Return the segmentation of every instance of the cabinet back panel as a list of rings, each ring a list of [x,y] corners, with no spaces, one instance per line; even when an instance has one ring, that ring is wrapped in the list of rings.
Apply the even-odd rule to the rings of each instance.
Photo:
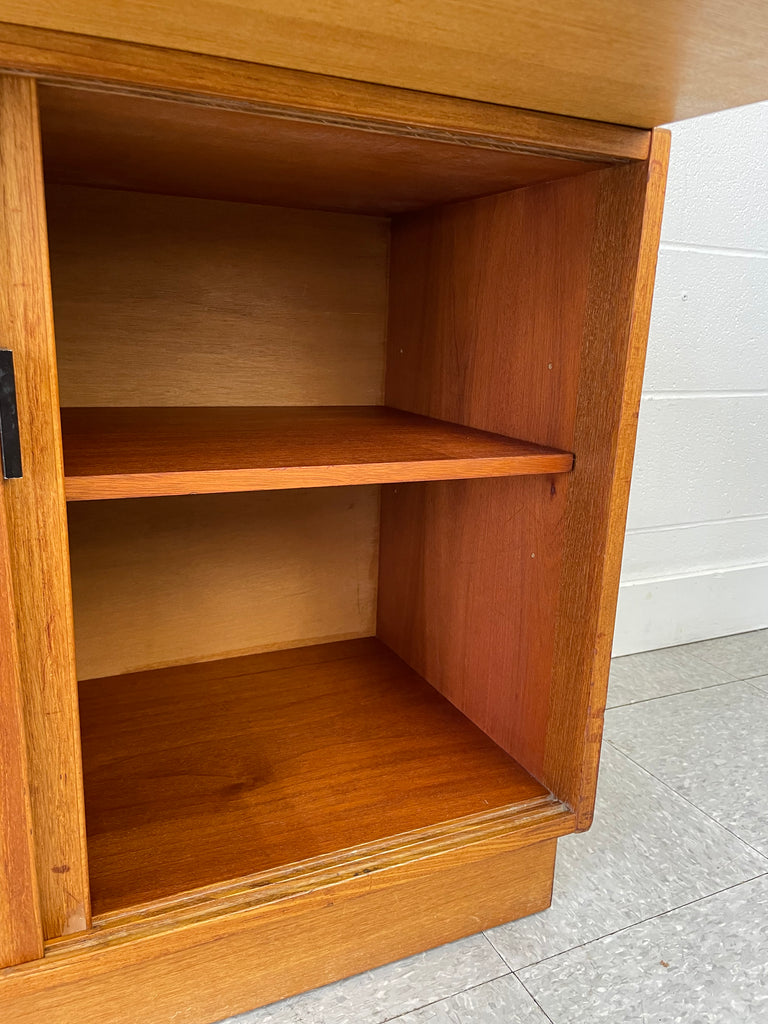
[[[68,506],[78,678],[85,679],[163,666],[370,635],[375,632],[379,488],[362,486],[304,490],[75,503]]]
[[[67,186],[48,186],[47,197],[61,406],[367,405],[382,402],[389,222],[382,218]]]

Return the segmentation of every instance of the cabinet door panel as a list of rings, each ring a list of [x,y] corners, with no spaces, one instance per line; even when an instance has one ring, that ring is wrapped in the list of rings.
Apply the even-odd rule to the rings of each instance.
[[[34,80],[6,75],[0,79],[0,339],[14,354],[23,477],[3,482],[2,495],[7,523],[8,552],[0,556],[12,588],[18,650],[13,662],[17,666],[25,731],[35,858],[43,933],[46,938],[80,930],[90,923],[70,582],[57,385],[36,90]]]
[[[42,936],[32,842],[24,728],[22,717],[16,637],[16,628],[9,560],[9,551],[4,506],[0,500],[0,866],[0,968],[42,957]]]

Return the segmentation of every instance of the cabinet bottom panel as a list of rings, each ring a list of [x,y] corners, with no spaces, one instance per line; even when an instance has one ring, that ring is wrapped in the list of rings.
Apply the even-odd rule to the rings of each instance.
[[[120,929],[95,944],[91,936],[52,943],[44,960],[0,972],[0,1019],[26,1024],[49,1020],[69,1024],[98,1020],[104,1024],[153,1024],[172,1019],[175,1024],[207,1024],[538,911],[550,905],[556,841],[552,839],[509,851],[498,838],[357,876],[252,910],[186,927],[172,927],[135,942]]]
[[[424,835],[449,834],[470,823],[501,816],[511,823],[537,809],[556,814],[558,805],[550,793],[381,642],[369,638],[81,682],[80,687],[81,726],[92,902],[97,918],[265,871],[291,874],[293,866],[326,857],[337,863],[341,853],[375,849],[382,855],[408,847]]]

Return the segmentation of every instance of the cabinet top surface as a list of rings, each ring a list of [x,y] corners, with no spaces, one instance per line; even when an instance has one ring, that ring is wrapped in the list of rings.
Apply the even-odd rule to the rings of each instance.
[[[311,8],[291,0],[210,0],[189,6],[177,0],[141,0],[127,4],[119,0],[0,0],[0,22],[198,53],[619,124],[647,127],[763,99],[768,95],[768,6],[761,0],[701,0],[697,4],[651,0],[553,0],[544,6],[537,0],[413,0],[403,5],[387,0],[327,0]]]

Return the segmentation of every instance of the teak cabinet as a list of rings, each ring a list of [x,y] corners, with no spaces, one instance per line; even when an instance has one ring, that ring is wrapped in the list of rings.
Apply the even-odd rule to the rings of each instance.
[[[9,465],[0,503],[0,754],[0,1018],[16,1024],[101,1020],[108,1024],[205,1024],[549,906],[557,837],[588,828],[592,817],[620,559],[667,162],[668,134],[191,53],[49,31],[0,25],[0,347],[14,353],[15,389],[4,361],[3,442]],[[16,424],[22,465],[13,469]]]

